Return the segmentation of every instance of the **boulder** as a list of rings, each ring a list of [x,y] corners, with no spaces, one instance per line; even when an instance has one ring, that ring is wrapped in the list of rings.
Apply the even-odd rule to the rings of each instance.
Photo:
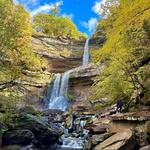
[[[109,126],[104,124],[101,124],[97,125],[92,125],[87,127],[87,128],[90,132],[92,134],[102,134],[106,132],[107,132],[108,127]]]
[[[100,66],[98,66],[94,64],[90,63],[92,64],[89,64],[84,66],[80,66],[76,68],[72,69],[71,73],[70,74],[70,79],[79,79],[83,78],[83,80],[87,78],[91,78],[96,76],[97,75],[102,72],[105,66],[104,65]]]
[[[92,145],[95,146],[102,142],[114,134],[112,133],[103,133],[105,134],[101,134],[93,135],[91,138]]]
[[[34,136],[35,136],[36,142],[35,144],[38,146],[44,145],[46,146],[51,145],[55,143],[59,140],[59,138],[63,133],[63,129],[59,127],[58,127],[52,123],[49,123],[45,122],[39,118],[39,117],[28,114],[26,115],[20,116],[18,120],[18,127],[23,129],[27,129],[33,132]]]
[[[94,150],[125,150],[129,149],[127,150],[131,149],[130,150],[134,148],[135,144],[134,140],[133,139],[133,134],[131,130],[126,130],[115,134],[107,139],[106,140],[95,147]]]
[[[12,145],[16,144],[21,145],[26,145],[31,144],[34,138],[34,137],[33,133],[29,130],[25,129],[12,129],[14,130],[9,130],[5,132],[2,139],[3,139],[3,145]]]
[[[150,145],[146,145],[148,146],[141,147],[139,150],[150,150]]]

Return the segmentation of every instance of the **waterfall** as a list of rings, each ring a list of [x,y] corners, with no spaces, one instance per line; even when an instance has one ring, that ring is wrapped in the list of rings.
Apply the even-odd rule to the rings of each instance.
[[[72,70],[65,72],[63,76],[62,75],[62,79],[61,83],[59,96],[67,96],[68,88],[68,83],[71,71]]]
[[[63,111],[65,111],[67,109],[68,105],[68,99],[67,95],[68,89],[68,83],[70,75],[70,72],[72,71],[69,71],[65,72],[62,76],[61,74],[57,74],[55,75],[55,79],[53,84],[51,96],[49,102],[49,109],[59,109]]]
[[[89,51],[89,37],[86,41],[84,49],[83,60],[83,65],[87,65],[89,62],[89,56],[90,58]]]
[[[50,106],[53,101],[54,99],[55,101],[55,98],[59,96],[59,90],[61,79],[61,74],[56,74],[55,76],[55,80],[54,81],[51,95],[50,99],[51,101]]]

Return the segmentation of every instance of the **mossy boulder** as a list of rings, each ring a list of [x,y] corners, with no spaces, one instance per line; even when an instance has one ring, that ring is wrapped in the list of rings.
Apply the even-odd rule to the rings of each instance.
[[[36,115],[37,113],[37,112],[33,107],[29,106],[25,106],[25,107],[20,108],[19,113],[22,114],[29,114]]]

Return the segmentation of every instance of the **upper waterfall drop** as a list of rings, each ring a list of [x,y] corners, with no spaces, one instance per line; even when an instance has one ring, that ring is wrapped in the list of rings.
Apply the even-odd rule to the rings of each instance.
[[[89,54],[89,39],[90,41],[89,37],[86,41],[84,49],[83,60],[83,65],[87,65],[89,62],[90,55]]]

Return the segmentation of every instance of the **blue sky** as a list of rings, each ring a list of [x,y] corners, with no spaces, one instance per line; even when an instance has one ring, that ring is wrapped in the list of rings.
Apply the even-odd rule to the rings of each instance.
[[[96,27],[98,18],[99,18],[100,12],[100,5],[106,1],[107,0],[14,0],[16,4],[17,3],[20,3],[24,5],[29,12],[30,10],[31,15],[33,16],[40,12],[49,13],[51,9],[52,11],[53,5],[53,4],[57,2],[57,4],[60,8],[61,10],[60,15],[64,16],[65,17],[67,16],[71,18],[76,25],[79,30],[88,34],[89,35],[91,35],[94,31]]]

